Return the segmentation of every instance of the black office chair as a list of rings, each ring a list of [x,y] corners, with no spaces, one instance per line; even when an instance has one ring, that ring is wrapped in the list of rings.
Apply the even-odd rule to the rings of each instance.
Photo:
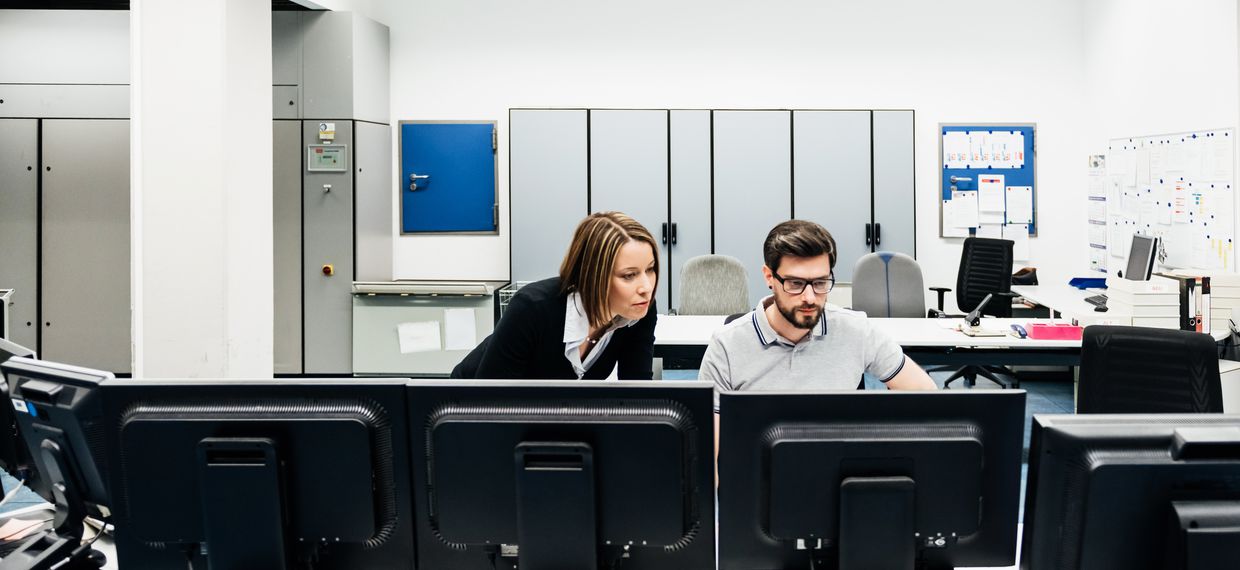
[[[1011,318],[1011,286],[1013,262],[1013,241],[1009,240],[969,237],[965,239],[959,266],[956,288],[956,304],[962,310],[974,311],[989,294],[993,299],[981,309],[980,314],[1003,318]],[[945,383],[945,388],[957,379],[964,378],[967,387],[974,387],[978,375],[987,378],[1005,388],[1019,388],[1019,382],[1011,371],[1001,366],[968,365],[957,370]],[[930,317],[950,317],[961,318],[965,315],[948,315],[944,309],[944,296],[951,288],[931,287],[938,295],[938,309],[928,311]],[[1000,376],[1007,376],[1011,380],[1005,380]]]
[[[1090,326],[1085,328],[1083,334],[1077,408],[1077,413],[1222,413],[1223,409],[1216,343],[1210,335],[1188,331],[1126,326]]]

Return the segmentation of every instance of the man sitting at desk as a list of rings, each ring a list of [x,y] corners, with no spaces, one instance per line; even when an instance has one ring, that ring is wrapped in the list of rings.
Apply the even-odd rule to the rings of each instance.
[[[833,268],[837,260],[835,242],[827,230],[818,224],[803,220],[791,220],[775,226],[765,239],[763,275],[773,294],[763,299],[754,310],[730,323],[713,335],[703,358],[699,378],[713,380],[717,390],[827,391],[856,389],[865,374],[882,381],[891,390],[934,390],[937,386],[924,370],[903,354],[901,347],[890,337],[871,326],[862,313],[826,306],[827,296],[834,283]]]

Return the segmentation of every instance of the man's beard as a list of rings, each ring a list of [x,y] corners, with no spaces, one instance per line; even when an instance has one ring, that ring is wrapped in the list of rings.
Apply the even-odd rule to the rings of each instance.
[[[786,320],[795,327],[801,329],[811,329],[818,323],[822,316],[823,311],[823,307],[815,305],[807,305],[799,303],[789,308],[785,308],[776,301],[776,305],[777,309]],[[806,316],[798,311],[803,308],[812,308],[816,309],[812,316]]]

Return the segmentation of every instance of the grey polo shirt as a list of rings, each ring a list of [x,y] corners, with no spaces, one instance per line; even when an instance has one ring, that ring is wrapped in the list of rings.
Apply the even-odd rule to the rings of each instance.
[[[713,381],[716,387],[715,410],[719,408],[719,390],[767,390],[816,392],[834,390],[855,390],[865,374],[884,382],[889,381],[904,367],[905,357],[899,345],[886,334],[872,327],[864,314],[828,305],[815,328],[797,344],[777,335],[768,320],[764,309],[774,300],[771,295],[761,301],[756,309],[730,323],[714,334],[703,358],[698,379]]]

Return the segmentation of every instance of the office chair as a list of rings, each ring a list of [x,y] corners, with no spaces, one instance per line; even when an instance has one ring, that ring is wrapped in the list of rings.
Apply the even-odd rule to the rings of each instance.
[[[1189,331],[1127,326],[1088,326],[1083,333],[1077,407],[1077,413],[1223,413],[1219,366],[1215,340],[1210,335]]]
[[[919,318],[926,314],[923,279],[919,264],[911,256],[894,252],[876,252],[864,255],[855,263],[852,286],[852,309],[863,312],[870,317],[897,318]]]
[[[956,284],[956,303],[960,310],[974,311],[988,295],[993,295],[992,300],[980,309],[980,314],[1004,318],[1011,318],[1011,285],[1013,262],[1013,241],[1009,240],[970,237],[965,239]],[[978,375],[987,378],[1005,388],[1019,388],[1019,382],[1011,371],[1001,366],[968,365],[957,370],[944,384],[945,389],[956,379],[963,378],[967,387],[974,387]],[[951,288],[931,287],[938,295],[938,310],[932,309],[927,314],[932,317],[949,317],[962,318],[964,315],[948,315],[944,310],[944,296]],[[1001,379],[1000,375],[1010,376],[1010,381]]]
[[[750,309],[746,270],[743,264],[734,257],[723,255],[700,255],[687,260],[682,268],[680,278],[680,304],[676,314],[685,315],[727,315],[745,312]]]

